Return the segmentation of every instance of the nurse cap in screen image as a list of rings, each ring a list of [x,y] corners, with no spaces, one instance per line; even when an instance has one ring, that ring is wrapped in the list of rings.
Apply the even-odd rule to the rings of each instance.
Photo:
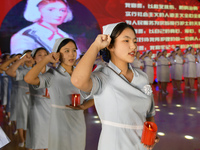
[[[117,22],[119,23],[114,23],[106,25],[102,27],[103,29],[103,34],[110,35],[111,35],[111,34],[113,30],[116,26],[118,24],[123,22]]]
[[[26,8],[25,9],[24,14],[24,18],[28,21],[32,22],[36,22],[40,20],[41,16],[41,14],[39,10],[38,5],[40,2],[45,1],[45,0],[27,0]],[[64,21],[64,22],[68,22],[72,20],[73,19],[73,15],[72,12],[67,3],[67,0],[60,0],[66,3],[67,9],[67,15]],[[46,0],[47,1],[49,0]]]

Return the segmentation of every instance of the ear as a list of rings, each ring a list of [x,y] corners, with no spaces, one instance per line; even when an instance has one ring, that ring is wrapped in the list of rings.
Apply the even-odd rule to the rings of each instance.
[[[110,51],[114,51],[114,48],[113,44],[111,44],[106,48]]]

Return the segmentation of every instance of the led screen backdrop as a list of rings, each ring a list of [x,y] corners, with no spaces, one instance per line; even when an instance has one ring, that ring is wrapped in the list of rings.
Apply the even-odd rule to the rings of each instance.
[[[151,49],[155,51],[163,49],[171,50],[175,48],[176,44],[180,46],[182,50],[192,45],[195,48],[200,48],[200,12],[199,8],[200,2],[197,0],[186,0],[182,1],[172,0],[100,0],[68,0],[69,5],[72,10],[73,16],[73,20],[58,26],[61,30],[71,35],[77,42],[81,52],[86,51],[89,46],[95,38],[97,34],[101,33],[101,27],[106,24],[111,23],[124,21],[132,25],[136,29],[138,41],[138,50],[142,51]],[[1,28],[0,29],[0,44],[2,52],[10,52],[10,40],[11,36],[27,26],[29,26],[33,23],[26,20],[23,15],[24,9],[26,5],[26,1],[16,0],[1,0],[0,8],[1,12],[0,21]]]

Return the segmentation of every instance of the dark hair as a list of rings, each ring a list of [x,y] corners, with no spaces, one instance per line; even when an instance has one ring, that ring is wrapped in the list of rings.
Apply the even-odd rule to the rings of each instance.
[[[73,42],[77,50],[77,46],[75,42],[75,41],[69,38],[67,38],[63,40],[60,44],[57,50],[57,52],[60,52],[60,49],[64,46],[70,42]]]
[[[150,51],[147,52],[147,54],[152,53],[151,49]]]
[[[40,47],[38,48],[37,48],[33,56],[32,57],[34,58],[37,52],[41,50],[45,50],[47,53],[48,55],[49,53],[45,48],[41,47]]]
[[[14,58],[12,57],[16,56],[16,54],[12,54],[11,56],[10,54],[10,58]]]
[[[21,53],[17,53],[16,56],[19,55],[23,55]]]
[[[189,52],[190,50],[190,53],[193,48],[194,47],[190,46],[186,49],[188,49]]]
[[[137,51],[136,54],[139,53],[140,55],[140,51]]]
[[[23,54],[30,52],[32,52],[32,50],[24,50]]]
[[[4,61],[5,61],[8,55],[9,56],[11,55],[8,53],[4,53],[4,55],[3,53],[1,57],[3,62]]]
[[[111,41],[109,47],[112,47],[114,45],[115,41],[116,38],[127,28],[128,28],[132,29],[135,34],[136,34],[135,30],[132,26],[127,24],[128,23],[122,22],[118,24],[114,27],[114,28],[110,36],[111,37]],[[109,62],[109,61],[111,58],[111,56],[109,50],[107,48],[103,48],[105,49],[101,50],[101,53],[104,61]]]

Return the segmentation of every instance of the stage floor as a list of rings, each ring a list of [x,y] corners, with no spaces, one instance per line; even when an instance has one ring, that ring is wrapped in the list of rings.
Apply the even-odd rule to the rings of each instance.
[[[200,87],[197,91],[193,92],[188,89],[184,89],[184,83],[182,83],[182,86],[184,93],[180,94],[176,92],[173,88],[170,82],[167,89],[169,91],[169,95],[164,95],[160,93],[156,84],[153,85],[153,89],[155,102],[156,112],[155,120],[158,127],[158,133],[160,138],[160,142],[155,146],[154,150],[200,150]],[[101,129],[101,125],[97,114],[94,107],[92,107],[85,112],[86,121],[87,129],[87,137],[86,150],[97,150],[98,141]],[[18,135],[13,135],[12,132],[11,127],[7,125],[7,120],[2,113],[2,107],[0,113],[0,125],[12,141],[1,150],[25,150],[25,148],[20,148],[16,145],[18,145]],[[195,80],[195,88],[197,88],[197,84]]]

